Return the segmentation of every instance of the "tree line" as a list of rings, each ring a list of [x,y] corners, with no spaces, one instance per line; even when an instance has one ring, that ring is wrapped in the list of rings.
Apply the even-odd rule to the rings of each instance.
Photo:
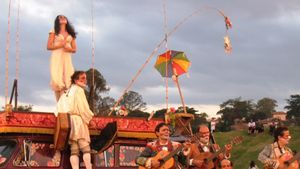
[[[220,104],[220,109],[217,113],[221,118],[220,126],[225,130],[233,124],[234,124],[234,119],[245,119],[247,122],[251,119],[255,121],[272,117],[272,113],[276,111],[277,101],[271,98],[266,97],[261,99],[256,102],[252,100],[244,100],[240,97],[232,99],[229,99]],[[105,116],[110,112],[111,108],[115,103],[114,99],[108,96],[102,97],[101,95],[110,90],[104,78],[99,71],[95,69],[94,71],[95,87],[94,85],[95,93],[95,114]],[[143,100],[142,96],[138,93],[134,91],[128,91],[123,97],[119,105],[123,105],[129,112],[128,117],[148,117],[150,112],[144,112],[146,104]],[[290,118],[296,117],[300,117],[300,95],[296,94],[295,95],[291,95],[289,99],[286,99],[287,105],[283,108],[287,109],[287,117]],[[187,107],[187,113],[193,114],[195,116],[195,120],[192,123],[192,127],[198,124],[207,122],[208,115],[204,112],[200,113],[195,109],[191,107]],[[92,68],[86,72],[88,80],[88,87],[86,92],[89,93],[91,88],[92,80]],[[160,109],[155,112],[153,118],[163,118],[166,111],[166,109]],[[182,112],[183,107],[178,107],[175,113]]]
[[[230,99],[220,104],[220,109],[217,113],[221,118],[220,125],[223,130],[234,124],[234,119],[244,119],[247,121],[251,119],[256,121],[257,120],[265,119],[271,117],[273,112],[276,112],[277,101],[271,98],[266,97],[261,99],[256,102],[252,100],[244,100],[241,97]],[[87,77],[87,87],[85,90],[87,99],[88,99],[90,107],[94,111],[95,115],[100,116],[107,116],[110,112],[116,101],[115,99],[107,95],[107,94],[110,89],[103,75],[96,69],[90,69],[86,71]],[[129,113],[128,116],[131,117],[148,117],[150,112],[145,112],[146,104],[143,100],[142,96],[138,92],[132,91],[127,91],[120,102],[120,106],[124,106]],[[287,105],[284,107],[287,111],[287,118],[292,119],[290,118],[300,117],[300,94],[295,94],[290,96],[290,98],[286,99]],[[192,123],[192,128],[198,124],[207,122],[208,115],[204,112],[200,113],[195,109],[191,107],[186,107],[187,112],[194,115],[195,119]],[[153,118],[163,118],[166,111],[166,109],[160,109],[155,112]],[[23,106],[23,105],[18,106],[18,111],[31,111],[33,105]],[[183,112],[183,107],[178,107],[175,113],[179,112]],[[94,72],[94,84],[93,81],[93,70]],[[114,115],[116,115],[116,111],[113,111]]]

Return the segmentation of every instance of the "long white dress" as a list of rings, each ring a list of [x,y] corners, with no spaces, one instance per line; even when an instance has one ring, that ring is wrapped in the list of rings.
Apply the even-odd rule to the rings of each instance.
[[[50,68],[51,80],[50,84],[53,91],[60,91],[69,88],[71,84],[71,77],[74,72],[74,70],[72,62],[72,53],[68,52],[65,52],[63,48],[59,48],[59,49],[52,50],[52,54],[50,60]],[[65,39],[63,35],[59,34],[55,35],[54,44],[54,45],[58,45],[59,43]],[[69,34],[66,38],[66,45],[72,46],[71,45],[71,41],[72,43],[73,37]],[[50,33],[54,33],[54,30],[51,30]]]
[[[56,113],[57,116],[57,112],[62,113],[71,113],[70,117],[71,125],[70,123],[71,130],[69,139],[69,143],[71,143],[71,141],[78,141],[78,139],[84,139],[88,142],[90,142],[90,136],[89,132],[88,125],[90,121],[94,115],[92,111],[89,108],[89,107],[83,88],[75,84],[71,86],[71,87],[68,91],[61,96],[57,104],[57,109],[55,113]]]

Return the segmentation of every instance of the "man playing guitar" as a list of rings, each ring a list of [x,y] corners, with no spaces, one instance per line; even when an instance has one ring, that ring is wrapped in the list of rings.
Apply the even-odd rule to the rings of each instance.
[[[172,157],[174,161],[174,163],[169,163],[172,165],[162,167],[162,166],[164,162],[159,158],[154,158],[156,157],[164,151],[167,152],[173,152],[177,150],[182,147],[181,143],[172,141],[170,139],[170,131],[169,126],[165,123],[161,123],[156,126],[155,131],[156,134],[158,138],[156,141],[150,142],[147,144],[145,150],[136,158],[136,162],[140,167],[141,168],[153,169],[160,168],[171,168],[169,169],[177,168],[177,166],[185,166],[186,164],[186,158],[181,151],[173,156]]]
[[[259,154],[258,159],[260,161],[264,164],[265,168],[266,169],[279,169],[286,168],[291,169],[289,168],[297,169],[299,168],[299,164],[297,160],[291,161],[289,160],[293,158],[293,154],[292,150],[288,147],[287,146],[291,138],[288,128],[284,126],[281,126],[276,129],[274,133],[274,141],[273,143],[266,146],[265,147]],[[288,161],[290,161],[290,164],[287,164]]]
[[[232,146],[231,144],[225,145],[225,149],[224,153],[220,153],[215,160],[218,160],[212,164],[214,162],[210,161],[206,161],[205,157],[204,156],[211,154],[209,153],[214,153],[220,150],[220,149],[219,145],[211,143],[210,142],[210,132],[207,126],[205,125],[201,125],[198,127],[199,137],[194,144],[193,142],[191,145],[190,151],[188,155],[189,159],[189,164],[191,169],[205,169],[218,168],[218,161],[220,161],[225,158],[227,158],[226,159],[230,157],[230,153]],[[212,165],[208,166],[207,167],[206,163],[210,163]],[[204,155],[203,156],[203,157],[200,156]]]

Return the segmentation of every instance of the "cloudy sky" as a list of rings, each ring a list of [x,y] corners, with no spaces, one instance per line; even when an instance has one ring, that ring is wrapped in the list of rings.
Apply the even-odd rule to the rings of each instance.
[[[296,0],[242,0],[211,1],[197,0],[102,0],[93,0],[94,14],[95,66],[104,76],[112,90],[107,94],[117,99],[124,89],[164,36],[164,15],[163,4],[166,3],[167,30],[171,30],[185,17],[198,9],[203,9],[182,25],[168,39],[168,49],[184,51],[192,63],[189,72],[189,77],[182,75],[179,79],[186,105],[208,113],[212,115],[217,112],[221,103],[229,99],[240,97],[244,99],[251,99],[255,102],[265,96],[277,100],[278,104],[277,110],[281,111],[286,104],[286,100],[292,94],[298,94],[300,87],[299,71],[300,33],[300,1]],[[56,0],[20,0],[20,19],[19,104],[32,104],[35,111],[43,111],[50,112],[54,111],[55,101],[54,96],[49,86],[49,60],[51,53],[45,49],[49,31],[53,26],[55,17],[59,14],[65,14],[78,32],[77,44],[78,48],[77,53],[73,55],[73,63],[76,69],[87,70],[92,66],[91,48],[92,44],[91,31],[92,20],[91,9],[91,1],[73,0],[60,1]],[[165,108],[165,85],[162,77],[153,67],[157,55],[167,50],[163,45],[143,70],[131,89],[140,93],[149,107],[148,111],[154,108]],[[0,103],[3,107],[5,103],[5,61],[6,39],[8,24],[8,14],[9,0],[0,0],[0,80]],[[9,96],[16,69],[16,42],[17,8],[18,0],[12,0],[11,13],[9,60]],[[233,27],[229,32],[233,48],[232,55],[224,54],[223,38],[226,34],[223,18],[217,11],[207,7],[214,7],[220,9],[231,19]],[[170,106],[177,106],[181,102],[176,86],[170,81],[169,96]]]

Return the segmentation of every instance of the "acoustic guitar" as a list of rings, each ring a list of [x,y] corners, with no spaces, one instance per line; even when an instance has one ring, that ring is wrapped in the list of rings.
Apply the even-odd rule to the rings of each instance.
[[[279,165],[278,169],[299,169],[299,165],[300,155],[299,153],[293,156],[289,153],[285,153],[285,154],[281,156],[278,160],[280,165]],[[264,169],[274,169],[272,168],[265,166]]]
[[[174,150],[175,151],[170,152],[163,150],[157,153],[156,156],[152,157],[151,156],[151,160],[158,160],[160,162],[160,166],[157,168],[150,168],[153,169],[169,169],[173,167],[174,167],[175,163],[175,161],[173,157],[175,155],[184,148],[182,147],[184,146],[179,146],[179,147]],[[140,165],[138,169],[146,169],[145,167],[141,166]]]
[[[203,162],[202,166],[197,166],[198,168],[203,169],[211,169],[215,167],[216,167],[214,160],[220,154],[225,152],[225,147],[222,148],[222,149],[218,151],[213,153],[214,152],[207,152],[201,153],[193,159],[203,161]],[[229,144],[236,145],[242,143],[243,139],[243,137],[241,136],[237,136],[232,139]]]

